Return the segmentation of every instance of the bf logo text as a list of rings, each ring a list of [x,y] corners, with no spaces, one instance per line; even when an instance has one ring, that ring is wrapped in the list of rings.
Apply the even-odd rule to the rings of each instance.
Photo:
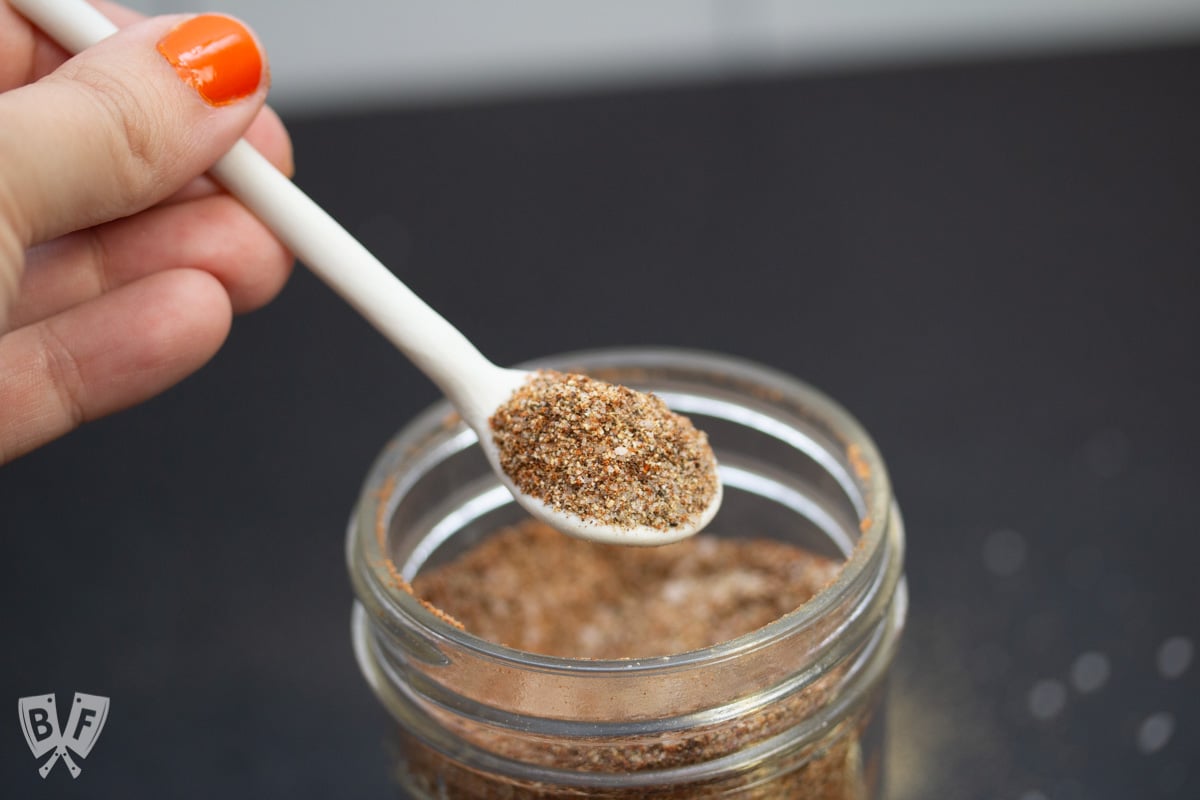
[[[40,777],[46,778],[60,758],[74,779],[82,772],[75,760],[87,757],[99,737],[107,716],[110,698],[76,692],[71,705],[66,725],[60,732],[58,712],[53,694],[24,697],[18,700],[19,715],[23,733],[35,759],[40,759],[48,753],[53,753],[39,768]]]

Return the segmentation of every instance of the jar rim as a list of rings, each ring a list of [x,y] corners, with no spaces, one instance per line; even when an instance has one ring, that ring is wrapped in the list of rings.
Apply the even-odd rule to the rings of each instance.
[[[640,347],[582,350],[544,357],[519,365],[523,368],[573,369],[572,364],[593,372],[609,366],[625,369],[663,365],[697,368],[763,391],[802,399],[804,408],[813,411],[841,443],[851,474],[845,476],[859,488],[863,504],[859,512],[859,538],[833,581],[802,606],[751,632],[707,647],[661,656],[613,659],[593,659],[540,654],[493,642],[448,623],[425,608],[419,599],[398,586],[382,534],[377,536],[378,521],[386,517],[400,490],[387,484],[395,465],[418,440],[456,416],[447,400],[439,401],[405,425],[373,463],[363,487],[347,540],[347,555],[357,594],[377,619],[398,613],[434,643],[443,642],[495,663],[507,663],[546,672],[565,672],[575,676],[648,675],[735,659],[816,625],[829,611],[845,601],[865,580],[864,572],[877,560],[895,515],[888,472],[876,446],[863,427],[847,411],[820,390],[781,371],[742,358],[705,351],[667,347]],[[467,429],[463,446],[470,446],[476,439]]]

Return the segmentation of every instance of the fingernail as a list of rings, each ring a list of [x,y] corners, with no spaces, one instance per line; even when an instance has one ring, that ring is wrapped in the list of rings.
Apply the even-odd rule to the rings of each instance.
[[[198,92],[205,101],[214,106],[227,105],[254,93],[262,79],[263,61],[256,41],[247,28],[235,19],[218,14],[205,14],[190,18],[172,29],[157,43],[157,48],[185,82]]]

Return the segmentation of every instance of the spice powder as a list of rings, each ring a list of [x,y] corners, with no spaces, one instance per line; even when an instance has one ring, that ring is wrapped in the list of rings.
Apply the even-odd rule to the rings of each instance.
[[[644,526],[660,530],[677,527],[707,509],[718,488],[716,461],[705,434],[655,396],[580,375],[547,370],[536,372],[489,420],[502,469],[523,493],[540,499],[555,510],[618,528]]]
[[[418,597],[456,619],[467,631],[494,642],[543,655],[599,659],[641,658],[674,654],[718,644],[760,628],[802,605],[836,577],[841,563],[770,539],[724,539],[702,533],[673,544],[650,548],[626,547],[566,537],[542,523],[527,521],[493,535],[448,564],[419,574],[412,583]]]
[[[492,641],[531,652],[564,657],[613,659],[662,656],[705,647],[754,631],[804,604],[837,577],[841,563],[771,539],[726,539],[704,534],[658,548],[633,548],[573,539],[531,520],[497,532],[449,562],[419,573],[412,583],[418,597],[460,621],[467,631]],[[675,767],[721,758],[789,729],[826,703],[841,677],[840,668],[804,689],[743,718],[666,735],[586,744],[540,740],[533,744],[449,717],[441,721],[467,740],[519,761],[582,771],[631,772]],[[869,792],[859,739],[868,719],[862,715],[837,724],[796,758],[798,766],[768,781],[751,774],[737,776],[741,789],[724,785],[644,786],[602,794],[607,798],[741,798],[745,800],[863,800]],[[463,798],[501,797],[541,800],[582,796],[577,788],[540,784],[519,786],[474,772],[409,738],[403,780]]]

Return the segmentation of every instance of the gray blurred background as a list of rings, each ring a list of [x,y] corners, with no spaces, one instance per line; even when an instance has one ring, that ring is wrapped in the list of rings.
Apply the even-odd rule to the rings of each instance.
[[[253,24],[272,57],[273,95],[295,141],[298,182],[412,287],[502,365],[573,349],[652,344],[722,351],[789,372],[829,393],[862,421],[883,450],[907,521],[911,615],[889,698],[889,800],[1190,800],[1200,796],[1200,590],[1195,503],[1200,494],[1200,280],[1200,0],[916,0],[503,2],[134,2],[147,13],[208,6]],[[370,462],[393,433],[437,397],[432,384],[301,266],[274,304],[236,320],[228,343],[207,367],[152,402],[97,422],[0,469],[0,698],[79,691],[112,697],[109,723],[77,782],[60,769],[42,781],[14,718],[0,728],[0,792],[12,797],[393,798],[391,723],[362,680],[349,648],[350,588],[343,561],[344,527]],[[536,296],[538,314],[514,315]]]
[[[311,111],[551,91],[660,85],[701,79],[919,61],[986,58],[1004,54],[1052,52],[1186,40],[1200,31],[1200,3],[1195,0],[914,0],[673,0],[566,3],[555,0],[510,0],[506,2],[347,0],[336,2],[261,0],[216,0],[200,6],[235,14],[252,24],[269,51],[273,73],[272,103],[285,111]],[[199,6],[186,0],[136,0],[129,4],[150,14],[194,10]]]

